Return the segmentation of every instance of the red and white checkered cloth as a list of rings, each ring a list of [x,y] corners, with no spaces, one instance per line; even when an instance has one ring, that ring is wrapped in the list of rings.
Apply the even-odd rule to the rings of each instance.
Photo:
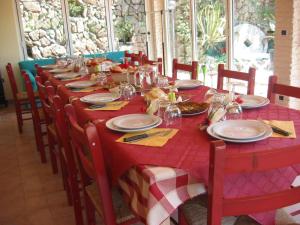
[[[130,200],[130,204],[133,211],[141,218],[143,222],[149,225],[158,225],[165,221],[183,202],[198,195],[206,192],[204,184],[198,183],[186,172],[184,170],[165,167],[142,166],[138,166],[131,169],[123,176],[119,180],[119,184],[122,189]]]

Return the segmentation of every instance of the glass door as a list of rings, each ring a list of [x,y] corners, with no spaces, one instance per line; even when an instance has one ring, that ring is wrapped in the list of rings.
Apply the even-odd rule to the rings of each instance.
[[[233,69],[241,71],[248,71],[249,67],[254,67],[256,70],[256,76],[255,93],[259,95],[266,95],[268,81],[268,77],[273,74],[273,64],[274,44],[275,22],[274,9],[275,11],[275,0],[233,0],[233,55]]]
[[[205,81],[206,85],[211,86],[216,86],[217,68],[220,63],[227,64],[226,43],[226,1],[222,0],[195,0],[196,8],[196,30],[198,51],[197,54],[200,68],[199,75],[199,79]]]

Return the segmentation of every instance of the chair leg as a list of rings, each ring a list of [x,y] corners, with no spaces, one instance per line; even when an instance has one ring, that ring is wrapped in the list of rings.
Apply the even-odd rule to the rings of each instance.
[[[85,204],[86,208],[86,213],[88,225],[96,225],[95,218],[95,208],[93,204],[90,199],[86,193],[84,193]]]
[[[59,153],[60,157],[60,161],[62,177],[63,181],[64,190],[66,191],[68,204],[71,206],[73,204],[72,199],[71,187],[69,186],[71,185],[69,181],[69,176],[70,176],[67,171],[67,168],[66,163],[63,158],[63,156],[60,151]]]
[[[22,115],[20,106],[16,104],[15,106],[17,121],[18,125],[18,129],[19,133],[22,133],[23,132],[22,127],[23,126]]]
[[[40,125],[37,125],[35,121],[33,121],[34,125],[34,132],[37,146],[37,150],[38,150],[40,154],[41,160],[42,163],[46,163],[47,162],[45,150],[45,145],[44,145],[42,133]]]
[[[69,175],[70,175],[69,177],[71,186],[73,205],[75,217],[76,223],[76,225],[84,225],[83,218],[81,201],[80,196],[79,185],[77,181],[77,177],[76,173],[73,173],[69,171],[70,172]]]
[[[48,139],[49,149],[50,156],[52,169],[53,174],[57,174],[58,172],[57,160],[55,152],[55,141],[49,130],[47,130],[47,132],[48,136],[47,134]]]
[[[181,225],[188,225],[188,224],[184,216],[180,207],[179,206],[178,213],[178,224]]]

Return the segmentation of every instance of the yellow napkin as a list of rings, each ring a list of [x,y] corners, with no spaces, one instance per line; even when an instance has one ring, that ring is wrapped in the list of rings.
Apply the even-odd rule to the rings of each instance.
[[[89,109],[91,108],[86,108],[86,110],[91,111],[110,111],[119,110],[125,106],[130,102],[128,101],[114,101],[116,102],[112,102],[106,103],[106,106],[101,108]]]
[[[128,133],[124,135],[120,138],[115,141],[128,144],[142,145],[145,146],[157,147],[161,147],[165,145],[168,141],[170,139],[174,136],[175,136],[178,131],[178,129],[162,128],[154,128],[152,129],[147,131],[131,133]],[[140,134],[144,134],[145,133],[149,134],[161,131],[168,131],[170,130],[172,131],[165,136],[163,136],[157,135],[136,141],[132,142],[124,142],[123,139],[126,138]]]
[[[285,136],[278,134],[274,132],[273,133],[271,137],[280,138],[296,138],[296,134],[294,126],[294,122],[292,121],[286,121],[270,120],[269,121],[265,120],[266,123],[269,124],[273,125],[286,131],[292,133],[288,136]]]
[[[83,92],[81,93],[92,92],[103,88],[98,86],[96,87],[90,87],[82,89],[76,90],[72,90],[72,92],[81,92],[79,93]]]

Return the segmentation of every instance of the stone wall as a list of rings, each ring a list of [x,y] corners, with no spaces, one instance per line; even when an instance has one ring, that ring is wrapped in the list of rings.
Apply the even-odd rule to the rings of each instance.
[[[79,8],[79,12],[77,14],[70,11],[70,19],[72,38],[73,47],[73,51],[74,55],[84,54],[101,53],[109,50],[108,43],[107,30],[105,9],[105,5],[104,1],[92,0],[78,0],[77,3]],[[70,6],[71,1],[69,1],[69,10]]]
[[[66,29],[64,29],[61,0],[44,0],[34,1],[20,0],[21,15],[27,51],[29,58],[37,58],[60,57],[67,55],[67,40]],[[70,28],[71,33],[70,37],[72,41],[72,49],[74,55],[100,53],[105,52],[109,50],[108,41],[107,26],[105,6],[105,1],[101,0],[68,0]],[[146,52],[146,28],[145,5],[144,0],[114,0],[112,9],[113,21],[115,32],[115,43],[116,49],[124,50],[141,51]],[[116,25],[120,20],[125,20],[132,28],[130,40],[125,43],[120,42],[120,37],[118,37]]]
[[[27,51],[29,58],[45,58],[53,56],[57,57],[66,55],[66,39],[64,34],[63,21],[61,11],[61,7],[60,0],[46,1],[48,0],[42,0],[38,1],[20,1],[20,7],[24,33]]]
[[[112,8],[113,14],[113,19],[115,34],[115,43],[118,49],[122,50],[141,51],[146,52],[146,42],[147,38],[146,33],[147,33],[146,24],[145,0],[114,0]],[[124,29],[119,25],[124,24],[129,26],[131,31],[130,40],[124,40]]]

